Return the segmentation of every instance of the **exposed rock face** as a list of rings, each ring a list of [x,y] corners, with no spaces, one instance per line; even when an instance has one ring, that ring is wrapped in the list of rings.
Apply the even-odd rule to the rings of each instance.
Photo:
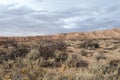
[[[27,37],[0,37],[0,41],[10,41],[8,40],[13,41],[32,41],[47,40],[53,40],[51,39],[55,40],[59,40],[62,39],[66,40],[71,39],[91,39],[106,38],[120,38],[120,28],[116,28],[116,29],[107,30],[103,30],[102,32],[102,30],[100,31],[86,32],[79,32],[73,33],[59,34],[55,35],[43,36]]]

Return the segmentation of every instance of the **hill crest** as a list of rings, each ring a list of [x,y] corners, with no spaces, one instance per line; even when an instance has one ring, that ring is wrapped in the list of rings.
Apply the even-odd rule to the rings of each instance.
[[[78,32],[70,33],[58,34],[54,35],[42,36],[35,36],[31,37],[33,36],[27,37],[0,37],[0,41],[33,41],[48,40],[62,40],[60,39],[64,40],[79,39],[97,39],[101,38],[99,39],[103,38],[107,39],[108,38],[120,38],[120,28],[114,28],[116,29],[106,30],[93,31],[89,32]]]

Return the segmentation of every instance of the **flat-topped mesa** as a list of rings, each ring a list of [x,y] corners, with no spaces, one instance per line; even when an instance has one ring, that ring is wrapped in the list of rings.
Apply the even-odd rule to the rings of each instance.
[[[35,36],[31,37],[33,36],[25,37],[0,37],[0,41],[33,41],[48,40],[70,40],[75,39],[73,40],[82,39],[97,39],[106,38],[104,39],[111,38],[120,38],[120,28],[115,28],[117,29],[105,30],[96,31],[88,32],[79,32],[71,33],[59,34],[55,35],[41,36]]]

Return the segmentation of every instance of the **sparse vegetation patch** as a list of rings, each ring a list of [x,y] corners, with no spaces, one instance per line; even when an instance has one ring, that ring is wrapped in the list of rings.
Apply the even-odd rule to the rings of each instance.
[[[119,58],[120,52],[120,45],[118,40],[114,39],[109,40],[105,39],[98,39],[94,40],[74,40],[70,41],[58,40],[53,40],[55,41],[50,40],[31,42],[22,42],[10,41],[6,41],[0,42],[0,80],[120,80],[120,56]]]

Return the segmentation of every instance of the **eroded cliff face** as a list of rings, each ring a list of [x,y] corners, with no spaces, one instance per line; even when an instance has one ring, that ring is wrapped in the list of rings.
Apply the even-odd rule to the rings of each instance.
[[[120,28],[115,28],[117,29],[105,30],[98,31],[86,32],[77,32],[73,33],[59,34],[55,35],[41,36],[27,37],[0,37],[0,41],[33,41],[48,40],[58,40],[62,39],[62,40],[77,39],[91,39],[106,38],[120,38]]]

